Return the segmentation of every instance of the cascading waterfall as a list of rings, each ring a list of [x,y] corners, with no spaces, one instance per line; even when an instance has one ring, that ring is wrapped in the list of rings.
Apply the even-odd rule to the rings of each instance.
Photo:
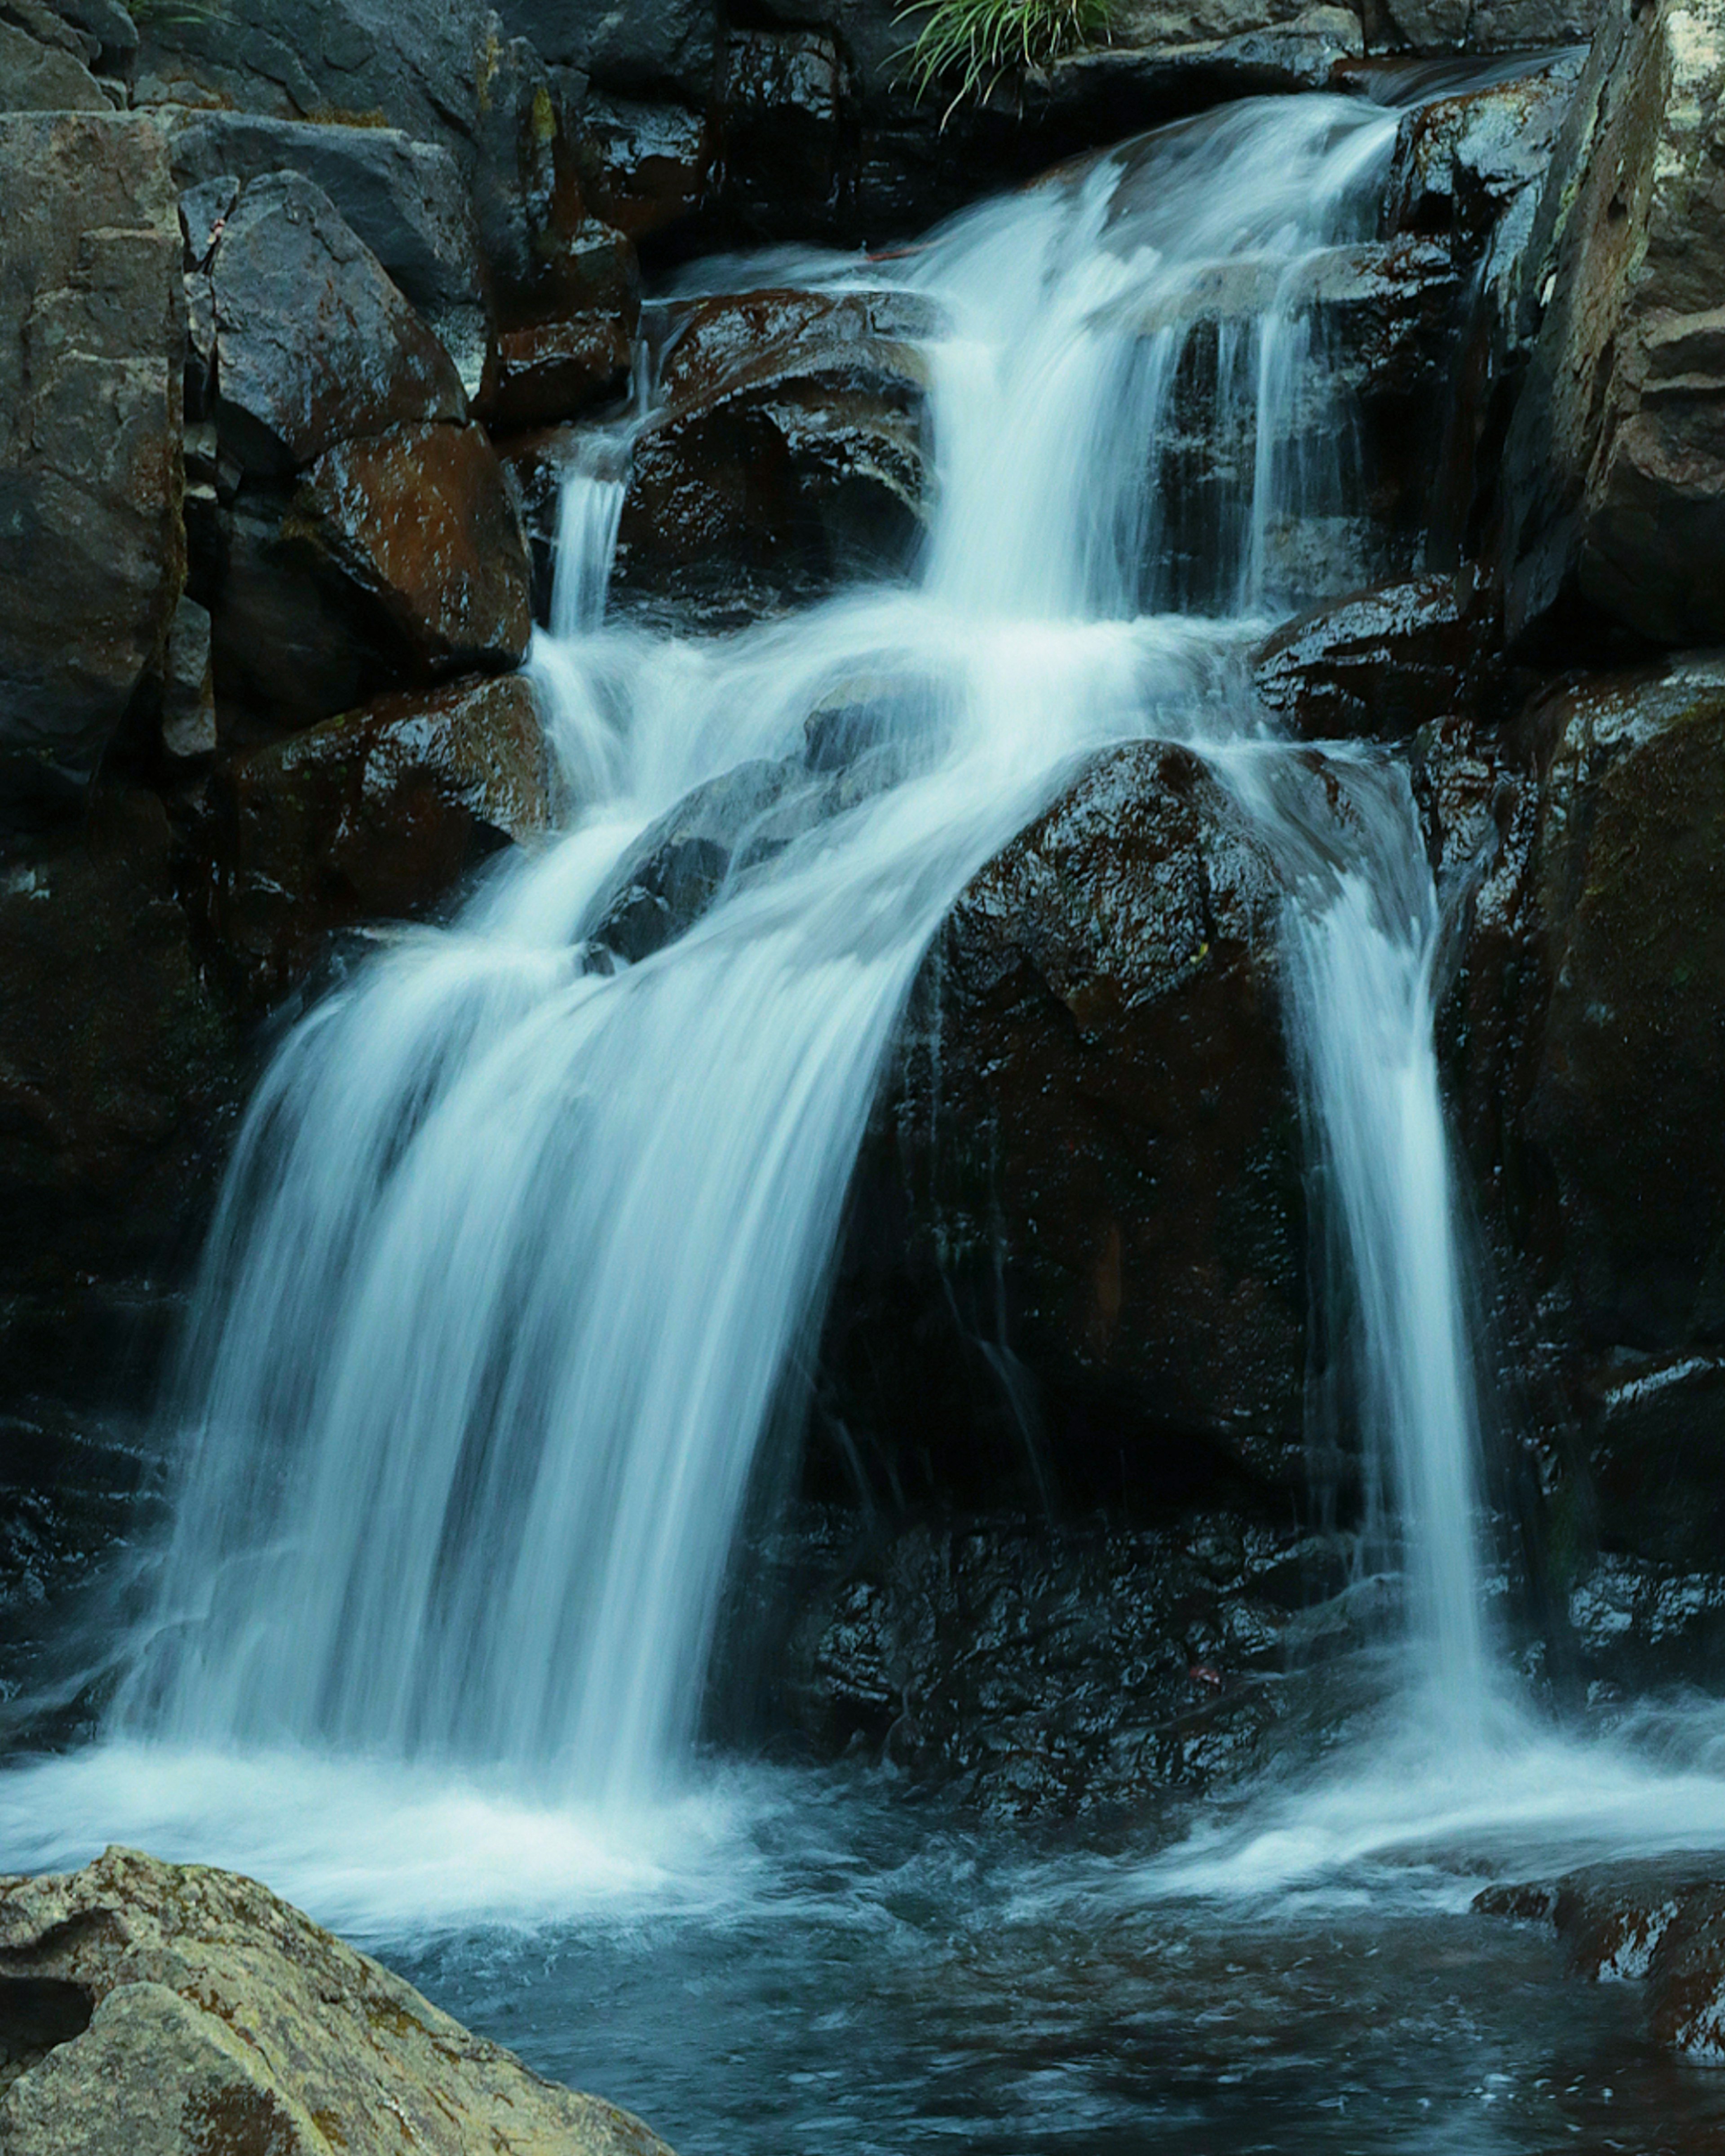
[[[1475,1414],[1430,1024],[1435,904],[1403,784],[1362,761],[1357,795],[1372,811],[1328,834],[1342,857],[1304,870],[1300,809],[1247,773],[1289,760],[1260,747],[1240,656],[1266,619],[1313,597],[1301,532],[1332,532],[1326,589],[1361,580],[1343,551],[1350,415],[1311,362],[1310,273],[1329,249],[1368,232],[1397,119],[1370,105],[1318,97],[1235,108],[958,219],[904,270],[945,321],[927,346],[938,490],[916,586],[872,585],[742,634],[701,643],[601,624],[624,480],[611,440],[567,481],[552,624],[532,660],[572,807],[564,836],[493,873],[451,929],[406,932],[311,1014],[283,1048],[250,1113],[209,1248],[185,1367],[188,1463],[151,1645],[119,1707],[125,1729],[189,1743],[294,1744],[496,1763],[557,1793],[616,1809],[673,1776],[695,1732],[723,1578],[762,1441],[822,1290],[872,1091],[922,952],[963,886],[1096,746],[1150,733],[1210,751],[1291,879],[1288,955],[1300,1059],[1360,1291],[1363,1412],[1413,1544],[1420,1636],[1445,1697],[1463,1698],[1480,1676],[1472,1486]],[[628,965],[605,942],[608,911],[695,798],[728,814],[729,866],[699,918]],[[1197,380],[1235,455],[1182,524],[1172,509],[1183,398]],[[863,746],[836,772],[810,746],[836,711]],[[810,263],[809,282],[858,285],[861,267]]]

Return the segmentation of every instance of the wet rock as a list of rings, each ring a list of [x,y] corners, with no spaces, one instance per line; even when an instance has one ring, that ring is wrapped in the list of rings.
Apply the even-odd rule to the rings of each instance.
[[[1070,1502],[1168,1503],[1216,1486],[1302,1481],[1306,1232],[1296,1113],[1281,1037],[1274,952],[1278,894],[1212,777],[1186,751],[1149,743],[1106,752],[971,884],[925,962],[859,1172],[820,1367],[821,1423],[902,1490],[978,1503],[1043,1478]]]
[[[619,536],[615,582],[624,593],[705,590],[754,575],[788,590],[818,590],[841,573],[902,567],[917,534],[927,476],[922,429],[925,376],[911,340],[930,327],[927,310],[885,295],[767,292],[701,302],[668,349],[660,372],[661,409],[637,441]]]
[[[1725,1020],[1725,953],[1715,929],[1725,897],[1725,674],[1716,659],[1697,659],[1629,675],[1594,678],[1546,706],[1537,720],[1548,742],[1533,875],[1546,1001],[1530,1014],[1538,1060],[1525,1124],[1553,1190],[1563,1272],[1582,1339],[1648,1351],[1716,1342],[1725,1337],[1720,1253],[1725,1234],[1725,1150],[1717,1113],[1718,1045]]]
[[[223,1007],[207,981],[191,922],[179,897],[181,858],[160,800],[142,791],[118,793],[104,784],[80,835],[15,844],[0,877],[0,1299],[18,1297],[59,1312],[61,1358],[77,1333],[71,1308],[91,1283],[147,1276],[198,1212],[213,1183],[212,1143],[239,1085],[238,1054]]]
[[[329,126],[244,113],[170,110],[162,116],[170,137],[174,176],[182,190],[198,189],[225,177],[244,183],[275,172],[296,172],[320,188],[449,353],[470,398],[480,388],[490,333],[490,306],[479,235],[466,182],[452,152],[391,128]],[[210,250],[194,236],[191,252],[201,262]]]
[[[222,2148],[269,2150],[272,2156],[320,2156],[333,2147],[372,2156],[402,2143],[451,2156],[480,2145],[572,2156],[663,2156],[664,2145],[630,2114],[537,2079],[510,2053],[469,2033],[375,1962],[348,1948],[254,1882],[203,1867],[172,1866],[115,1848],[81,1871],[0,1885],[0,1956],[3,1956],[7,2090],[0,2102],[0,2138],[18,2156],[123,2148],[176,2156]]]
[[[371,921],[420,917],[498,846],[539,838],[551,824],[552,773],[531,690],[520,675],[459,683],[429,695],[396,694],[228,762],[216,773],[209,833],[209,927],[246,998],[265,1006],[303,978],[335,932]]]
[[[515,323],[571,300],[570,286],[583,284],[581,261],[591,244],[583,234],[588,218],[574,145],[565,127],[563,110],[542,59],[531,46],[518,38],[494,49],[481,81],[473,178],[474,199],[482,244],[504,319]]]
[[[1402,123],[1389,192],[1388,218],[1391,230],[1453,237],[1471,254],[1477,254],[1511,203],[1544,179],[1580,70],[1579,60],[1567,54],[1521,75],[1423,103]]]
[[[1287,1620],[1301,1596],[1327,1583],[1320,1545],[1230,1514],[1187,1516],[1161,1528],[1132,1530],[1097,1519],[1064,1523],[993,1513],[918,1522],[873,1536],[829,1513],[829,1575],[799,1590],[778,1709],[820,1755],[870,1757],[999,1816],[1066,1815],[1142,1803],[1161,1790],[1213,1788],[1246,1770],[1287,1705],[1278,1687]]]
[[[718,151],[718,137],[705,109],[594,95],[584,105],[579,161],[583,185],[596,212],[637,244],[668,231],[694,216],[704,206]]]
[[[509,31],[528,40],[551,65],[578,69],[603,90],[633,97],[670,94],[697,106],[705,105],[714,90],[718,50],[717,11],[709,0],[583,0],[583,4],[567,5],[566,0],[506,0],[500,12]]]
[[[542,319],[507,330],[500,339],[495,381],[481,408],[481,415],[493,429],[538,427],[567,421],[585,407],[619,394],[629,387],[640,316],[639,272],[633,246],[619,230],[596,219],[587,219],[569,237],[557,280],[555,310]]]
[[[800,234],[819,229],[824,216],[836,218],[847,205],[855,95],[850,69],[833,36],[820,30],[755,30],[733,34],[728,45],[722,120],[727,198],[754,228],[769,234],[785,228]]]
[[[1146,35],[1152,23],[1127,18],[1110,44],[1060,60],[1031,92],[1031,109],[1044,123],[1096,142],[1232,99],[1325,88],[1337,65],[1363,53],[1363,35],[1358,13],[1347,7],[1318,5],[1289,10],[1281,21],[1268,8],[1237,10],[1230,33],[1214,37]],[[1191,10],[1154,10],[1188,20]]]
[[[1717,1563],[1725,1526],[1725,1363],[1716,1354],[1681,1352],[1645,1356],[1622,1350],[1583,1371],[1577,1383],[1578,1404],[1597,1532],[1609,1548],[1661,1561],[1667,1566],[1703,1568]]]
[[[178,761],[194,760],[214,753],[217,740],[210,615],[190,598],[182,596],[170,634],[163,678],[162,737],[165,754]]]
[[[1550,176],[1530,261],[1529,310],[1540,326],[1506,447],[1504,482],[1508,627],[1516,635],[1566,601],[1579,602],[1660,643],[1703,642],[1725,633],[1725,598],[1711,566],[1725,546],[1725,346],[1721,346],[1716,303],[1725,268],[1725,227],[1717,196],[1712,113],[1725,80],[1725,43],[1712,11],[1636,8],[1615,0],[1605,14]]]
[[[0,167],[7,174],[7,213],[0,238],[0,307],[13,331],[0,344],[0,822],[34,819],[75,804],[141,679],[157,662],[183,578],[181,382],[186,317],[175,196],[162,137],[148,122],[112,115],[0,116]]]
[[[1603,0],[1373,0],[1383,24],[1382,42],[1429,53],[1464,49],[1479,54],[1581,44],[1593,36],[1608,12]]]
[[[1258,653],[1254,667],[1254,685],[1261,702],[1303,738],[1403,737],[1443,716],[1477,710],[1494,684],[1494,628],[1486,593],[1468,572],[1459,577],[1427,577],[1365,593],[1301,617],[1273,636]]]
[[[1702,1854],[1584,1866],[1552,1882],[1488,1888],[1472,1905],[1479,1913],[1552,1924],[1565,1948],[1569,1974],[1589,1980],[1645,1982],[1648,2030],[1655,2042],[1699,2063],[1725,2063],[1725,1886],[1718,1882],[1717,1860]]]
[[[390,625],[424,672],[437,673],[473,665],[512,666],[524,657],[531,629],[531,567],[520,518],[496,454],[480,427],[399,426],[372,439],[341,442],[311,466],[294,512],[295,525]]]
[[[442,346],[322,192],[298,173],[267,174],[244,187],[221,235],[212,261],[219,427],[223,442],[248,471],[273,476],[310,463],[336,445],[412,423],[463,420],[467,413],[460,380]]]
[[[1579,1666],[1594,1706],[1686,1685],[1706,1687],[1712,1681],[1725,1646],[1725,1578],[1715,1567],[1718,1546],[1716,1541],[1700,1550],[1701,1564],[1690,1567],[1611,1550],[1591,1560],[1566,1595],[1566,1612]],[[1608,1533],[1624,1523],[1621,1492],[1606,1487],[1599,1523]],[[1709,1404],[1697,1385],[1703,1411]]]

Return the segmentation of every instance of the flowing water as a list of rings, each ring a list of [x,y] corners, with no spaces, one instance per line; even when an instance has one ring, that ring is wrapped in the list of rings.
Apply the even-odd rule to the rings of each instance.
[[[1652,2148],[1677,2113],[1694,2148],[1722,2128],[1725,2101],[1640,2049],[1621,2007],[1560,1992],[1553,1949],[1465,1915],[1471,1871],[1596,1850],[1725,1842],[1725,1792],[1699,1720],[1663,1765],[1632,1732],[1588,1747],[1540,1732],[1495,1677],[1481,1543],[1478,1377],[1431,1028],[1443,923],[1404,772],[1374,752],[1337,750],[1322,785],[1255,713],[1243,656],[1275,619],[1360,580],[1353,423],[1308,293],[1332,250],[1371,234],[1398,115],[1317,96],[1247,105],[1152,139],[953,222],[896,270],[938,324],[925,342],[936,487],[922,557],[820,604],[722,639],[651,633],[606,619],[605,591],[626,480],[628,429],[597,434],[565,488],[552,624],[531,662],[562,767],[562,835],[496,866],[449,927],[398,932],[287,1039],[252,1106],[209,1247],[178,1400],[186,1464],[171,1547],[105,1743],[0,1778],[0,1846],[14,1863],[74,1861],[107,1837],[248,1868],[371,1943],[537,2064],[639,2107],[684,2149],[900,2149],[942,2135],[980,2148]],[[1289,1019],[1324,1229],[1352,1286],[1347,1393],[1369,1454],[1368,1547],[1407,1575],[1404,1701],[1344,1761],[1226,1807],[1088,1837],[1001,1835],[850,1777],[723,1766],[697,1746],[710,1654],[739,1522],[788,1430],[871,1095],[925,948],[964,884],[1101,744],[1148,735],[1208,757],[1286,883]],[[1201,355],[1218,456],[1201,487],[1181,465],[1183,409]],[[797,278],[827,290],[878,289],[880,265],[809,259]],[[694,861],[696,895],[669,914],[665,864]]]

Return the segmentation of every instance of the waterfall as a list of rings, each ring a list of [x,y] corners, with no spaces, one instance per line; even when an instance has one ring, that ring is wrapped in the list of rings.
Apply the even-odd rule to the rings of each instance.
[[[279,1743],[504,1765],[531,1784],[616,1810],[673,1780],[695,1735],[726,1564],[798,1348],[818,1322],[845,1192],[877,1079],[922,953],[964,885],[1098,746],[1143,734],[1187,741],[1240,771],[1291,760],[1261,747],[1241,660],[1271,617],[1313,597],[1290,534],[1345,506],[1350,421],[1343,398],[1325,412],[1301,289],[1315,260],[1370,231],[1397,117],[1364,103],[1319,96],[1249,105],[1163,134],[954,221],[901,270],[942,321],[927,346],[937,487],[915,582],[867,585],[735,636],[698,640],[606,626],[603,602],[624,480],[603,453],[567,480],[551,629],[531,660],[572,807],[557,841],[495,870],[450,928],[406,932],[313,1012],[285,1044],[249,1115],[204,1263],[180,1396],[187,1461],[151,1648],[116,1710],[122,1728],[202,1744]],[[1362,768],[1360,794],[1378,803],[1328,867],[1292,875],[1287,952],[1298,1057],[1360,1291],[1363,1414],[1415,1552],[1420,1634],[1449,1697],[1476,1675],[1471,1394],[1430,1024],[1435,902],[1401,788]],[[642,942],[616,927],[655,855],[696,834],[712,886]],[[1198,370],[1236,455],[1190,514],[1178,505],[1179,413]],[[1293,861],[1299,817],[1276,786],[1240,782],[1240,797],[1273,853]],[[865,747],[837,773],[810,743],[837,711]],[[870,272],[833,261],[809,280],[852,289]],[[1332,550],[1327,589],[1360,582],[1365,567]]]

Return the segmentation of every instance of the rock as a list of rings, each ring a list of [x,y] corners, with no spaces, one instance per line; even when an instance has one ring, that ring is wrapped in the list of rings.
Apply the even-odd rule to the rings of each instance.
[[[552,312],[540,320],[506,331],[500,341],[497,373],[480,413],[493,429],[525,428],[565,422],[587,405],[621,393],[629,384],[640,317],[639,270],[632,244],[619,231],[597,219],[587,219],[567,237]]]
[[[798,235],[819,229],[824,215],[838,220],[849,193],[855,93],[850,69],[832,35],[820,30],[751,30],[733,33],[729,41],[721,117],[727,198],[753,228],[768,234],[787,228]]]
[[[1461,50],[1482,54],[1584,43],[1594,35],[1608,11],[1605,0],[1373,0],[1384,26],[1381,42],[1425,52]]]
[[[1516,636],[1569,598],[1662,644],[1702,643],[1725,634],[1725,594],[1711,567],[1725,547],[1725,351],[1716,306],[1725,270],[1725,218],[1717,198],[1712,114],[1725,81],[1725,41],[1716,8],[1631,8],[1629,0],[1611,0],[1552,169],[1529,268],[1538,334],[1506,447],[1503,478],[1507,628]]]
[[[216,773],[208,844],[210,927],[249,999],[267,1004],[301,980],[334,933],[369,921],[422,916],[485,856],[509,841],[528,843],[545,834],[552,820],[552,765],[530,685],[520,675],[458,683],[429,695],[396,694],[228,762]]]
[[[1718,1355],[1684,1352],[1638,1355],[1622,1350],[1583,1371],[1577,1387],[1582,1441],[1597,1532],[1606,1547],[1675,1567],[1700,1570],[1717,1563],[1725,1520],[1725,1365]]]
[[[578,152],[584,187],[598,213],[634,242],[640,243],[687,221],[703,208],[717,154],[717,137],[705,110],[596,96],[588,100],[583,110],[582,141]]]
[[[1525,1130],[1553,1194],[1563,1275],[1581,1339],[1654,1352],[1725,1340],[1725,1141],[1717,1113],[1718,1044],[1725,1024],[1725,952],[1714,927],[1725,906],[1725,664],[1703,658],[1589,681],[1548,704],[1538,716],[1548,750],[1532,878],[1543,972],[1527,984],[1535,1066]]]
[[[68,1382],[67,1342],[79,1337],[74,1309],[90,1284],[148,1277],[187,1227],[195,1227],[214,1183],[213,1138],[233,1106],[240,1063],[225,1011],[206,978],[191,923],[177,895],[182,865],[161,801],[142,790],[117,792],[105,781],[78,838],[39,839],[14,846],[0,875],[0,1299],[18,1296],[57,1311],[59,1383]]]
[[[927,308],[890,295],[828,295],[769,291],[700,302],[667,346],[660,375],[660,408],[637,439],[620,531],[614,585],[621,593],[708,593],[753,576],[775,589],[818,590],[840,572],[901,566],[916,537],[927,477],[922,429],[926,378],[912,341],[932,327]]]
[[[1453,236],[1471,257],[1477,256],[1512,201],[1543,180],[1581,69],[1574,56],[1565,54],[1522,74],[1420,104],[1402,123],[1389,192],[1388,216],[1390,231]]]
[[[472,666],[514,666],[524,657],[531,629],[530,560],[518,513],[501,466],[482,429],[474,426],[398,426],[372,439],[343,441],[311,466],[292,515],[295,527],[385,619],[425,674]]]
[[[270,2156],[384,2156],[403,2144],[452,2156],[483,2146],[528,2156],[664,2156],[664,2145],[636,2119],[609,2105],[540,2081],[509,2053],[465,2030],[375,1962],[346,1946],[257,1884],[229,1873],[161,1863],[136,1851],[113,1849],[80,1872],[0,1885],[0,1947],[10,2084],[0,2102],[0,2140],[12,2156],[123,2149],[143,2156],[213,2156],[218,2150],[271,2152]]]
[[[1718,1884],[1717,1860],[1703,1854],[1686,1855],[1585,1866],[1551,1883],[1490,1887],[1476,1897],[1473,1907],[1481,1913],[1552,1924],[1565,1947],[1569,1974],[1593,1981],[1645,1981],[1649,2030],[1656,2043],[1698,2063],[1725,2064],[1725,1885]]]
[[[210,615],[191,598],[182,596],[170,634],[163,680],[162,737],[164,751],[173,760],[194,760],[214,753],[217,740]]]
[[[513,322],[580,300],[584,259],[593,249],[575,144],[566,131],[563,112],[544,63],[531,45],[518,38],[496,48],[481,83],[473,180],[475,204],[484,249],[505,320]]]
[[[64,44],[39,39],[7,18],[7,11],[0,9],[0,112],[78,110],[106,113],[115,110],[116,100],[91,72],[73,39]]]
[[[1583,1674],[1598,1703],[1684,1686],[1707,1688],[1725,1650],[1725,1578],[1712,1565],[1717,1543],[1707,1548],[1704,1566],[1693,1569],[1616,1552],[1596,1557],[1568,1593],[1566,1613]],[[1624,1517],[1615,1493],[1603,1493],[1600,1527],[1609,1532]],[[1699,1386],[1694,1397],[1705,1412],[1711,1404]],[[1681,1376],[1671,1388],[1673,1408],[1683,1388]]]
[[[183,577],[181,382],[185,327],[178,223],[163,142],[150,123],[112,115],[0,116],[0,166],[8,173],[7,214],[0,239],[0,311],[13,329],[0,342],[0,824],[75,805],[141,680],[157,663]]]
[[[670,94],[696,107],[706,106],[715,90],[718,49],[717,11],[711,0],[506,0],[499,12],[510,32],[529,41],[549,64],[578,69],[602,90],[634,97]]]
[[[1255,655],[1253,679],[1260,701],[1305,740],[1401,737],[1444,716],[1478,709],[1491,685],[1494,670],[1493,628],[1486,594],[1470,572],[1459,577],[1425,577],[1356,596],[1307,614],[1276,633]]]
[[[1191,1502],[1208,1488],[1302,1481],[1306,1230],[1296,1115],[1281,1029],[1274,947],[1278,892],[1213,777],[1186,751],[1148,742],[1105,752],[970,885],[926,960],[858,1174],[820,1366],[822,1416],[886,1460],[900,1488],[960,1503],[994,1502],[1026,1481],[1029,1424],[1057,1497],[1068,1504]]]
[[[297,172],[319,188],[437,336],[455,363],[470,398],[480,390],[490,336],[490,306],[477,226],[463,171],[448,148],[413,140],[397,128],[329,126],[239,112],[165,112],[176,181],[187,192],[227,178],[244,183],[275,172]],[[210,249],[193,242],[193,257],[202,261]]]
[[[223,443],[248,471],[273,476],[311,463],[336,446],[409,424],[465,420],[467,410],[459,378],[447,353],[322,191],[295,172],[269,174],[245,186],[212,258],[218,424]]]
[[[1148,37],[1129,23],[1107,44],[1057,61],[1045,80],[1029,85],[1026,103],[1040,126],[1093,145],[1233,99],[1325,88],[1338,65],[1364,52],[1359,15],[1349,8],[1321,5],[1289,11],[1281,21],[1256,7],[1230,11],[1237,27],[1219,37]]]
[[[872,1537],[845,1514],[826,1512],[824,1566],[803,1553],[778,1704],[785,1718],[820,1755],[872,1757],[996,1816],[1069,1815],[1136,1804],[1170,1787],[1194,1792],[1235,1779],[1262,1758],[1263,1737],[1286,1710],[1286,1686],[1276,1684],[1291,1609],[1335,1569],[1316,1542],[1228,1514],[1189,1514],[1158,1528],[1132,1528],[1094,1519],[1061,1524],[996,1513],[913,1521]]]
[[[500,49],[495,18],[481,0],[431,0],[424,6],[405,10],[391,0],[227,0],[218,7],[150,8],[142,14],[136,94],[137,104],[233,110],[280,118],[398,128],[413,140],[448,148],[469,174],[474,164],[481,87]]]

